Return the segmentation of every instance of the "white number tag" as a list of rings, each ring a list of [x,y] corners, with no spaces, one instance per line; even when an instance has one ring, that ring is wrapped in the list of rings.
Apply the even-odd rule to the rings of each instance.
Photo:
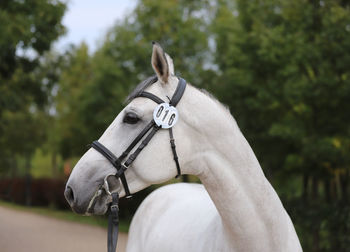
[[[153,113],[153,118],[156,124],[162,128],[167,129],[173,127],[176,123],[178,119],[178,113],[176,108],[172,106],[171,106],[167,103],[161,103],[163,104],[159,104],[155,109]]]

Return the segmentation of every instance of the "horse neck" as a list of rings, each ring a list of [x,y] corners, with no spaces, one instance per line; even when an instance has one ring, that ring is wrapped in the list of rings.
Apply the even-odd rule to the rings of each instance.
[[[201,104],[201,99],[208,99],[205,108],[205,116],[200,118],[202,127],[193,124],[192,117],[187,117],[187,122],[193,130],[192,135],[196,138],[193,142],[194,153],[187,163],[189,173],[197,175],[207,190],[217,209],[222,220],[224,231],[230,238],[234,237],[235,248],[240,244],[244,251],[259,251],[261,247],[275,249],[278,244],[276,237],[280,237],[287,232],[288,220],[286,213],[275,191],[265,177],[259,164],[251,148],[232,117],[219,102],[203,95],[191,105]],[[201,111],[191,112],[202,116]]]

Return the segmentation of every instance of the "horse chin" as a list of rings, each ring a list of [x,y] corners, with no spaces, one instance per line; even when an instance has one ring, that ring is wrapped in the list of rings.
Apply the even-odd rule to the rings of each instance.
[[[109,175],[105,177],[103,185],[100,186],[91,199],[85,215],[103,215],[107,212],[109,204],[112,202],[112,198],[111,193],[116,192],[120,193],[120,184],[118,179],[113,175]]]

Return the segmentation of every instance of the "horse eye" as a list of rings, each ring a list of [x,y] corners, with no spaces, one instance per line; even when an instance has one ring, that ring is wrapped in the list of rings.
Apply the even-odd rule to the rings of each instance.
[[[129,112],[124,116],[123,121],[124,123],[133,124],[135,124],[140,120],[138,116],[136,116],[138,115],[132,112]]]

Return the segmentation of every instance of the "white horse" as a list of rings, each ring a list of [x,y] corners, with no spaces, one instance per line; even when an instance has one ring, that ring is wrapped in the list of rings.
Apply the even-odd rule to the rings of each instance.
[[[179,120],[173,128],[182,173],[196,175],[204,185],[179,183],[162,187],[146,198],[137,211],[130,227],[127,251],[146,251],[153,252],[184,251],[303,251],[293,225],[278,196],[266,178],[251,148],[228,110],[214,98],[189,85],[178,105]],[[176,169],[169,143],[169,133],[161,129],[140,154],[125,173],[131,193],[134,193],[152,184],[161,183],[172,179],[176,174]],[[66,196],[75,212],[86,213],[90,202],[104,179],[115,173],[115,169],[97,150],[89,149],[76,165],[67,183]],[[101,137],[99,141],[118,156],[139,133],[152,118],[155,102],[145,98],[135,98],[123,109]],[[144,84],[138,87],[165,100],[173,94],[179,80],[174,75],[174,67],[171,59],[158,44],[153,45],[152,62],[158,81],[151,85]],[[106,193],[99,195],[96,203],[89,212],[96,214],[104,214],[111,199]],[[117,180],[109,184],[113,191],[119,191],[122,197],[125,193]]]

